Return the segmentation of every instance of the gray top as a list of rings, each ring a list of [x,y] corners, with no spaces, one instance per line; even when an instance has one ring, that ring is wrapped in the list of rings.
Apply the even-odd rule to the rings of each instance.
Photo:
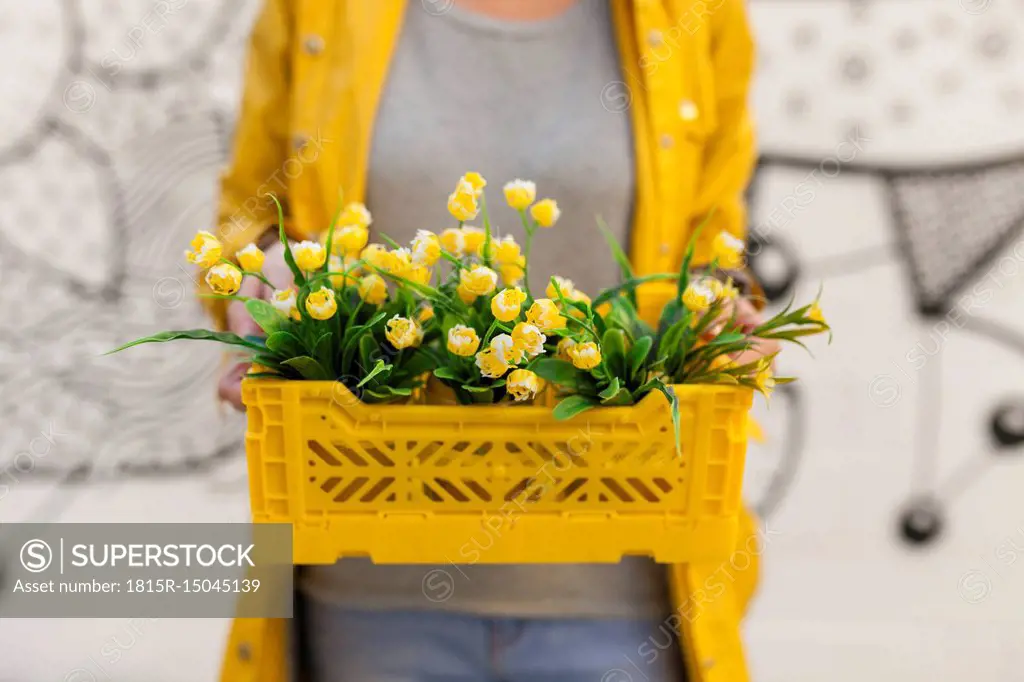
[[[633,192],[633,159],[629,115],[602,108],[602,88],[621,78],[608,5],[604,0],[581,0],[568,11],[552,20],[523,23],[500,21],[453,8],[440,16],[427,13],[421,2],[410,2],[377,117],[369,170],[367,203],[374,217],[373,228],[404,244],[420,229],[440,230],[455,225],[444,202],[462,173],[474,169],[488,178],[489,209],[500,234],[512,234],[523,244],[520,220],[504,202],[501,186],[516,177],[535,181],[539,198],[549,196],[557,200],[563,213],[555,228],[538,232],[531,264],[531,285],[542,292],[551,273],[566,276],[589,295],[618,281],[617,267],[595,225],[595,213],[603,216],[624,247],[628,238]],[[660,617],[668,612],[665,570],[646,559],[630,558],[617,565],[376,566],[367,560],[347,559],[334,566],[305,568],[300,583],[309,595],[359,608],[444,609],[489,615],[591,617]]]

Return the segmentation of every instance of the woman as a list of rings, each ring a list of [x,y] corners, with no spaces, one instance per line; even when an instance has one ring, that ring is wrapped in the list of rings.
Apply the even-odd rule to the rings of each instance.
[[[604,218],[640,273],[676,270],[693,227],[712,213],[702,244],[723,230],[742,237],[745,231],[742,193],[755,158],[746,102],[753,50],[741,0],[363,0],[303,2],[268,0],[253,33],[242,112],[232,162],[223,180],[219,217],[226,255],[253,241],[272,244],[277,216],[266,192],[286,198],[286,226],[294,239],[312,237],[327,226],[341,191],[345,201],[364,200],[373,216],[372,234],[407,242],[417,230],[451,226],[444,199],[467,169],[482,173],[495,189],[517,177],[535,181],[540,195],[557,199],[563,212],[557,228],[539,235],[531,265],[531,284],[542,289],[547,275],[558,272],[589,293],[615,282],[618,270],[594,225],[595,213]],[[621,680],[631,663],[651,682],[682,679],[680,655],[644,655],[645,646],[657,654],[674,628],[665,569],[645,559],[630,558],[617,565],[497,566],[377,566],[355,559],[302,571],[307,652],[304,662],[313,680]],[[492,215],[499,233],[520,237],[516,219],[492,191]],[[243,334],[255,331],[241,308],[211,308],[219,322]],[[221,395],[238,405],[242,365],[229,371],[221,381]],[[280,250],[267,256],[270,280],[282,287],[289,279],[279,265]],[[664,289],[641,291],[641,308],[649,312],[665,301]]]

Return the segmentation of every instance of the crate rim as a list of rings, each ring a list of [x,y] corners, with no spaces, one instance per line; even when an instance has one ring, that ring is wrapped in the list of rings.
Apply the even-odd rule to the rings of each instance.
[[[243,401],[248,390],[256,387],[288,390],[305,387],[315,393],[340,391],[351,397],[352,403],[345,402],[347,407],[362,410],[380,411],[386,413],[401,413],[408,416],[421,412],[434,413],[439,409],[457,409],[483,415],[500,410],[503,415],[508,415],[507,410],[514,409],[516,417],[550,415],[554,408],[535,404],[517,405],[507,403],[468,405],[387,403],[379,404],[365,403],[354,395],[343,383],[336,381],[289,379],[243,378]],[[753,389],[741,386],[716,384],[671,384],[672,388],[682,400],[691,396],[713,394],[753,394]],[[652,391],[636,404],[594,408],[582,414],[593,416],[604,415],[611,417],[644,411],[667,400],[660,391]],[[570,423],[575,418],[565,421]]]

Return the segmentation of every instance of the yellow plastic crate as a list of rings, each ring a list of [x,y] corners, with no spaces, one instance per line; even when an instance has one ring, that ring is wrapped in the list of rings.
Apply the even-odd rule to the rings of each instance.
[[[684,385],[675,387],[681,405],[681,456],[676,454],[668,402],[655,392],[634,406],[596,409],[565,422],[553,419],[550,407],[535,405],[468,406],[404,405],[364,405],[340,383],[251,379],[243,382],[243,399],[248,409],[247,452],[253,521],[293,523],[295,564],[327,564],[347,556],[368,556],[378,563],[507,563],[617,562],[625,555],[647,555],[664,564],[723,560],[735,549],[751,391],[732,387]]]

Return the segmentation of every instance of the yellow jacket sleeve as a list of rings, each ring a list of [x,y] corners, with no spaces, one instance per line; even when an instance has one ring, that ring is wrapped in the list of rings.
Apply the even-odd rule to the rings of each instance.
[[[290,94],[290,64],[294,18],[293,0],[266,0],[251,33],[246,62],[242,101],[230,159],[220,181],[220,195],[217,207],[217,231],[224,245],[224,256],[231,259],[236,251],[259,238],[268,228],[277,224],[277,209],[267,195],[273,192],[288,209],[284,194],[286,187],[283,165],[289,152]],[[223,300],[203,299],[218,328],[225,328],[226,306]]]
[[[707,141],[702,172],[699,176],[691,229],[696,228],[713,207],[716,212],[700,236],[702,242],[723,230],[740,238],[746,237],[746,210],[744,196],[756,159],[754,131],[747,102],[754,61],[754,45],[743,0],[722,0],[708,19],[708,27],[711,31],[710,43],[717,122]]]

